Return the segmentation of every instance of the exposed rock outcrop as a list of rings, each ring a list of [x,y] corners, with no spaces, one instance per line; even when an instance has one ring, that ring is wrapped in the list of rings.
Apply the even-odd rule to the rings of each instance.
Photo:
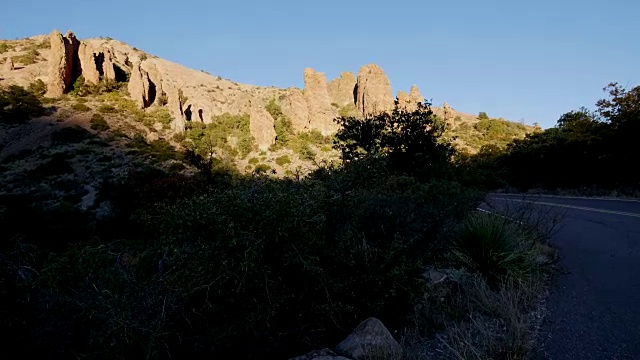
[[[11,57],[8,57],[5,62],[3,66],[3,69],[6,73],[15,69],[13,61]]]
[[[409,94],[411,101],[422,103],[424,102],[424,98],[420,92],[419,88],[414,84],[411,88]]]
[[[371,359],[397,359],[401,357],[402,353],[402,348],[389,332],[381,321],[375,318],[368,318],[357,326],[355,330],[342,342],[336,347],[335,352],[340,355],[356,360]]]
[[[139,61],[133,64],[128,85],[128,91],[131,97],[138,105],[142,110],[150,105],[149,94],[150,82],[149,77],[147,72],[141,69]]]
[[[80,64],[80,71],[85,81],[90,82],[96,84],[100,81],[100,73],[97,66],[93,47],[89,43],[81,42],[79,46],[78,52],[78,56]]]
[[[309,111],[309,128],[320,131],[324,135],[329,135],[337,130],[337,125],[332,121],[337,116],[337,110],[332,106],[327,87],[325,73],[317,72],[309,67],[304,70],[304,95]]]
[[[276,133],[274,127],[274,120],[270,113],[266,111],[263,105],[256,103],[252,103],[250,115],[250,130],[251,134],[255,139],[258,146],[261,151],[266,151],[275,141]]]
[[[339,78],[334,79],[328,83],[328,90],[331,100],[331,102],[342,106],[354,103],[354,90],[356,83],[356,78],[354,74],[350,72],[342,72]]]
[[[422,103],[424,99],[422,97],[419,90],[416,85],[412,85],[410,92],[411,93],[407,93],[403,91],[399,91],[397,95],[398,103],[399,107],[407,110],[408,111],[413,111],[417,109],[418,103]]]
[[[393,109],[394,103],[391,86],[389,80],[382,69],[378,66],[374,64],[369,64],[361,67],[358,74],[356,87],[354,91],[356,107],[360,113],[365,116],[375,115]]]
[[[307,354],[290,359],[291,360],[352,360],[350,359],[336,355],[332,350],[324,348],[326,349],[317,350],[307,353]]]
[[[281,106],[283,114],[289,119],[291,120],[294,131],[299,132],[309,131],[309,109],[302,90],[295,88],[289,88],[281,101]]]
[[[106,50],[103,54],[102,63],[103,79],[108,80],[116,80],[115,66],[114,61],[114,56],[110,50]]]
[[[47,86],[47,96],[52,97],[57,97],[62,95],[68,89],[72,86],[74,79],[74,66],[77,62],[76,58],[79,45],[79,42],[73,33],[69,31],[64,37],[59,31],[54,30],[50,36],[51,50],[49,61],[49,76]]]

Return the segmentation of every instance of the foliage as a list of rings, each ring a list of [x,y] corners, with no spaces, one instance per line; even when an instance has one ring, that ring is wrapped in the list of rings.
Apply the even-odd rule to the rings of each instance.
[[[175,149],[169,142],[164,139],[159,139],[149,142],[148,143],[141,134],[136,134],[129,146],[137,150],[139,154],[144,156],[153,161],[158,162],[164,162],[170,160],[181,160],[184,158],[182,154]]]
[[[490,119],[486,112],[479,112],[478,116],[478,120],[488,120]]]
[[[27,90],[33,93],[34,95],[39,96],[44,96],[47,90],[46,85],[41,79],[38,79],[33,82],[29,84]]]
[[[44,115],[45,111],[40,100],[39,96],[28,90],[16,85],[11,85],[6,88],[0,88],[0,123],[6,123],[13,124],[22,123],[32,118]]]
[[[450,143],[441,141],[445,128],[444,122],[436,122],[433,114],[428,103],[418,105],[417,110],[410,112],[398,106],[397,102],[392,113],[384,113],[362,119],[351,117],[346,118],[342,117],[335,120],[341,127],[335,136],[334,149],[341,151],[343,162],[349,162],[361,159],[383,157],[389,159],[389,164],[394,172],[427,178],[445,169],[453,153]]]
[[[287,155],[283,155],[278,157],[275,159],[276,164],[280,166],[284,166],[287,164],[291,163],[291,162],[290,158]]]
[[[12,57],[14,58],[12,59],[16,62],[26,66],[29,65],[35,64],[38,60],[40,55],[39,51],[35,49],[31,49],[24,54]]]
[[[187,140],[184,144],[200,156],[210,161],[216,158],[222,158],[226,156],[234,156],[239,154],[243,157],[249,154],[254,148],[254,140],[250,132],[249,125],[249,114],[237,115],[233,115],[227,113],[214,117],[210,124],[193,123],[190,130],[189,128],[184,135]],[[230,138],[237,139],[236,146],[232,146],[230,142]]]
[[[125,83],[116,82],[115,80],[102,80],[95,84],[85,81],[84,77],[80,75],[73,84],[73,88],[71,92],[72,95],[82,97],[93,95],[97,95],[109,93],[117,91],[122,89]]]
[[[109,130],[111,128],[110,127],[102,115],[98,113],[94,113],[96,114],[93,114],[91,120],[90,119],[91,129],[92,129],[100,132]]]
[[[616,84],[610,84],[605,90],[609,93],[609,98],[598,101],[596,112],[583,108],[563,114],[553,128],[528,134],[524,139],[515,139],[503,149],[493,149],[490,156],[485,152],[469,159],[467,164],[475,169],[487,172],[492,171],[500,177],[498,181],[494,178],[488,186],[493,188],[507,184],[522,190],[534,188],[555,189],[586,189],[594,187],[605,189],[636,188],[640,187],[640,176],[629,170],[635,166],[635,162],[640,154],[633,137],[640,129],[640,86],[627,90]],[[492,126],[486,127],[479,127],[488,133],[495,131]]]
[[[526,278],[532,270],[531,255],[535,242],[526,232],[511,221],[493,214],[481,213],[468,217],[461,225],[453,239],[454,253],[456,258],[473,272],[483,275],[491,285],[497,286],[507,280],[521,280]]]
[[[74,110],[80,112],[87,112],[92,110],[91,108],[84,103],[78,102],[72,106],[73,111]]]
[[[0,54],[7,52],[13,49],[13,46],[5,42],[0,42]]]
[[[264,174],[268,174],[272,169],[269,165],[263,164],[257,164],[254,168],[253,173],[257,175]]]
[[[103,104],[99,106],[97,110],[101,113],[108,114],[118,113],[120,111],[112,105],[108,104]]]

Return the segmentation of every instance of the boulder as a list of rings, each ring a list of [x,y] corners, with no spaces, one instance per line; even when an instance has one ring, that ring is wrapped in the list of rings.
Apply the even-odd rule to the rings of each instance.
[[[267,151],[270,146],[275,143],[276,134],[274,126],[274,120],[270,113],[266,111],[264,106],[257,103],[252,103],[250,115],[250,130],[251,134],[255,139],[261,151]]]
[[[307,354],[289,359],[292,360],[351,360],[341,356],[336,355],[332,350],[326,349],[317,350],[310,352]]]
[[[356,360],[371,359],[396,359],[402,356],[402,348],[385,327],[380,320],[372,317],[367,319],[358,325],[350,335],[336,347],[335,352],[339,355]]]
[[[332,80],[328,85],[328,89],[330,97],[332,103],[334,103],[340,106],[343,106],[354,103],[354,90],[356,83],[356,78],[354,74],[350,72],[342,72],[339,78]]]
[[[3,67],[3,71],[8,72],[14,70],[14,65],[13,61],[11,57],[8,57],[5,62],[4,66]]]
[[[74,65],[79,43],[72,32],[68,32],[65,38],[59,31],[54,30],[50,36],[51,50],[49,58],[49,75],[47,85],[47,97],[57,97],[62,95],[68,89],[72,86],[74,74]]]
[[[141,109],[143,109],[149,106],[149,80],[148,73],[140,68],[140,61],[133,64],[128,85],[128,91],[130,96],[137,104]]]
[[[338,127],[333,121],[337,116],[337,109],[332,106],[328,91],[325,74],[309,68],[304,69],[304,84],[305,86],[303,94],[307,104],[309,113],[309,128],[320,131],[324,135],[328,135],[336,131]]]
[[[386,112],[392,110],[394,106],[394,101],[391,86],[389,80],[382,69],[378,66],[374,64],[369,64],[361,67],[358,74],[356,86],[354,92],[355,93],[356,107],[361,114],[365,116],[376,115],[382,112]]]
[[[281,106],[283,114],[289,119],[291,120],[294,131],[299,132],[309,131],[309,109],[303,93],[300,89],[294,88],[289,88],[281,101]]]
[[[78,56],[82,75],[85,81],[96,84],[100,81],[100,73],[98,70],[95,57],[96,55],[94,50],[92,46],[85,42],[81,42],[78,49]]]

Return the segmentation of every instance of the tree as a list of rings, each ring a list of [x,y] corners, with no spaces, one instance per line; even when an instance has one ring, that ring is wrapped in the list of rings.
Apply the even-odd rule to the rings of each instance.
[[[479,120],[486,120],[490,119],[487,113],[485,112],[479,112],[478,119]]]
[[[446,124],[436,120],[429,103],[419,104],[417,110],[411,111],[399,107],[396,99],[395,107],[391,113],[383,113],[361,119],[353,117],[340,117],[334,120],[342,127],[335,135],[334,148],[340,151],[342,155],[342,160],[346,163],[368,159],[386,159],[391,171],[422,177],[431,176],[449,164],[453,151],[451,144],[441,138],[444,133]]]

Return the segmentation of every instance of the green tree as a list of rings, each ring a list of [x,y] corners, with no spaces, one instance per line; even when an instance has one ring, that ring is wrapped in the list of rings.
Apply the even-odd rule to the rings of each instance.
[[[486,120],[490,119],[487,113],[485,112],[479,112],[478,117],[479,120]]]
[[[428,103],[420,104],[415,111],[408,111],[398,106],[398,101],[392,112],[366,117],[362,119],[351,117],[340,117],[335,120],[341,127],[335,136],[334,147],[342,153],[342,160],[346,163],[369,158],[383,158],[387,160],[392,170],[401,173],[423,176],[428,176],[447,164],[453,154],[453,149],[450,143],[441,139],[447,125],[443,122],[437,121]]]

